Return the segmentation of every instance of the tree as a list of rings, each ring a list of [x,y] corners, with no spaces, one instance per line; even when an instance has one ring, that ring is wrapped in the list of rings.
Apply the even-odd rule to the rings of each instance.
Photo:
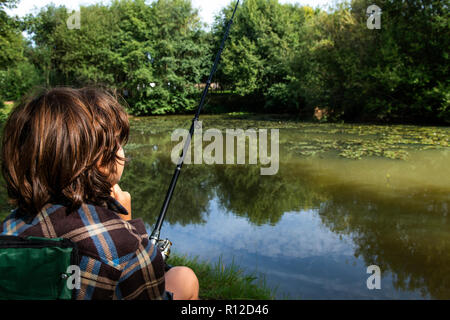
[[[0,3],[0,100],[3,105],[3,99],[10,100],[17,100],[23,95],[32,87],[41,81],[37,70],[27,57],[28,45],[21,33],[23,26],[21,22],[17,18],[8,16],[4,9],[7,8],[14,8],[18,2],[14,0],[2,0]]]
[[[10,64],[22,59],[23,57],[23,42],[22,36],[20,32],[19,26],[19,22],[14,18],[8,16],[4,9],[7,8],[12,8],[16,6],[17,2],[16,0],[0,0],[0,69],[6,68]]]
[[[288,4],[281,4],[276,0],[243,0],[237,13],[215,80],[225,92],[212,98],[213,109],[284,113],[312,116],[316,107],[328,110],[330,119],[352,121],[413,122],[430,122],[450,123],[450,94],[448,77],[449,17],[449,1],[423,0],[408,1],[380,0],[377,4],[383,9],[381,30],[368,30],[367,25],[367,8],[372,2],[365,0],[338,3],[327,11]],[[234,9],[233,3],[223,9],[217,17],[211,31],[202,30],[202,24],[190,0],[158,0],[148,4],[143,0],[115,0],[110,4],[81,7],[81,29],[68,29],[66,22],[70,14],[65,7],[46,6],[35,16],[30,15],[22,21],[7,16],[3,8],[15,5],[16,1],[0,1],[0,90],[4,97],[16,99],[37,83],[47,86],[65,85],[74,86],[96,85],[116,90],[125,96],[130,112],[136,115],[182,113],[191,112],[196,106],[200,93],[198,89],[205,80],[223,35],[224,28]],[[26,42],[21,34],[24,25],[33,40]]]
[[[47,85],[101,85],[124,92],[132,113],[137,115],[148,114],[160,114],[189,111],[194,107],[198,93],[194,85],[201,82],[206,75],[210,56],[209,44],[206,40],[206,33],[202,30],[198,15],[188,0],[160,0],[148,5],[142,0],[131,1],[117,0],[108,5],[93,5],[80,8],[81,28],[72,30],[67,28],[66,21],[69,15],[65,7],[46,6],[37,16],[28,17],[29,30],[36,45],[35,55],[41,62]]]
[[[279,4],[277,0],[244,0],[237,13],[233,27],[230,34],[230,42],[223,56],[223,62],[218,74],[219,81],[239,95],[261,95],[265,97],[267,111],[276,109],[292,111],[299,108],[299,102],[298,95],[287,88],[291,82],[288,61],[294,56],[299,43],[299,38],[304,20],[304,11],[297,6]],[[217,39],[221,39],[223,32],[221,26],[230,18],[234,4],[230,4],[216,20],[214,31]]]

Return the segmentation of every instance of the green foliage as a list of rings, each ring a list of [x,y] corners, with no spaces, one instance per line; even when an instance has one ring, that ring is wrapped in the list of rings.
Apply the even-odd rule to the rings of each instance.
[[[0,91],[3,99],[8,100],[18,100],[22,95],[26,93],[34,86],[42,82],[42,78],[38,72],[37,68],[33,64],[28,61],[22,61],[11,67],[6,68],[6,70],[0,70]]]
[[[16,6],[17,1],[3,0],[0,3],[0,95],[1,105],[3,105],[3,100],[14,100],[18,99],[32,87],[40,82],[39,76],[36,71],[36,69],[32,63],[28,61],[26,54],[27,48],[27,44],[21,33],[22,29],[22,23],[15,18],[8,16],[4,10],[6,8],[12,8]]]
[[[359,0],[338,3],[327,11],[298,5],[280,4],[278,0],[242,0],[214,82],[220,83],[220,92],[209,98],[206,111],[280,113],[312,116],[316,107],[327,112],[327,120],[373,121],[380,122],[429,122],[450,123],[449,72],[449,1],[423,0],[411,1],[381,0],[376,3],[382,9],[381,30],[368,30],[366,10],[373,1]],[[70,14],[64,6],[46,5],[37,15],[29,15],[21,21],[6,14],[4,8],[14,6],[17,2],[2,0],[0,4],[0,94],[13,100],[24,94],[34,85],[106,86],[124,95],[133,115],[191,113],[199,99],[199,84],[204,83],[235,3],[227,5],[217,17],[210,31],[205,30],[190,0],[158,0],[148,4],[143,0],[114,0],[109,5],[100,4],[80,7],[80,29],[71,29],[66,25]],[[33,41],[24,41],[21,31],[26,29]]]
[[[378,1],[377,5],[382,8],[382,30],[368,30],[366,10],[372,1],[359,0],[338,4],[329,12],[311,8],[280,4],[275,0],[243,0],[231,34],[230,46],[224,54],[224,60],[219,79],[238,94],[245,95],[256,93],[265,97],[265,111],[294,113],[299,111],[312,115],[316,106],[328,109],[333,119],[384,121],[395,121],[402,122],[415,120],[448,122],[449,114],[448,99],[449,85],[448,76],[449,20],[448,1]],[[219,39],[221,33],[220,26],[225,18],[230,16],[233,3],[222,12],[215,31]]]
[[[223,62],[218,75],[220,83],[241,95],[259,94],[265,96],[267,101],[266,106],[271,111],[279,109],[283,111],[287,109],[292,111],[298,107],[298,95],[290,86],[289,70],[290,66],[286,62],[295,55],[299,40],[300,27],[304,18],[304,9],[287,5],[280,5],[277,0],[248,0],[243,1],[235,19],[235,23],[230,34],[230,43],[223,55]],[[230,16],[234,5],[232,2],[229,7],[225,8],[221,17],[217,19],[215,27],[216,41],[222,37],[223,31],[221,27]]]
[[[64,7],[47,6],[36,16],[29,16],[27,20],[34,42],[38,45],[34,53],[37,61],[43,61],[40,65],[48,85],[102,85],[119,90],[126,98],[132,113],[138,115],[151,114],[161,114],[190,111],[194,106],[198,91],[193,87],[205,76],[209,54],[209,45],[199,20],[197,12],[192,8],[190,1],[182,0],[160,0],[148,5],[142,0],[133,1],[117,0],[108,5],[94,5],[80,8],[80,29],[68,29],[65,23],[69,16]]]
[[[1,0],[0,3],[0,69],[1,69],[10,64],[22,59],[22,54],[23,48],[22,37],[19,28],[19,22],[14,18],[9,17],[4,10],[6,8],[11,8],[16,5],[17,1],[13,0]]]

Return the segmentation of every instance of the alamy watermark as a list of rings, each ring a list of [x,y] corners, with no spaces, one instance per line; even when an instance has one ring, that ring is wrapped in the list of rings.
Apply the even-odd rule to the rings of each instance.
[[[380,7],[374,4],[370,5],[367,9],[367,13],[369,16],[367,22],[367,28],[371,30],[376,29],[381,29],[381,17],[382,11]]]
[[[74,29],[80,29],[81,27],[81,17],[80,10],[74,11],[76,10],[71,10],[67,9],[67,12],[69,15],[68,19],[66,21],[67,28],[71,30]]]
[[[367,273],[372,275],[367,279],[366,284],[368,289],[371,290],[377,289],[380,290],[381,288],[381,270],[379,266],[376,265],[372,265],[367,267]]]
[[[81,271],[79,266],[75,265],[70,265],[62,276],[62,279],[67,279],[66,283],[67,287],[71,290],[75,289],[79,290],[81,286]]]
[[[193,152],[193,160],[192,155],[191,148],[187,148],[184,163],[189,164],[235,164],[242,165],[244,164],[257,165],[259,159],[259,164],[266,167],[261,167],[260,170],[261,175],[274,175],[278,173],[279,167],[279,129],[245,129],[225,129],[225,132],[219,129],[209,129],[203,132],[202,121],[197,121],[195,125],[195,131],[192,138]],[[188,129],[176,129],[171,136],[172,142],[181,141],[172,149],[171,158],[173,163],[178,164],[181,152],[185,144],[186,140],[190,138]],[[270,153],[268,146],[268,134],[270,130]],[[210,142],[204,149],[203,142]],[[246,153],[247,147],[247,139],[248,141],[248,158]]]

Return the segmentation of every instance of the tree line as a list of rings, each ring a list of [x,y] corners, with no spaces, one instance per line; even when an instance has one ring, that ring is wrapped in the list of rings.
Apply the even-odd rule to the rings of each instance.
[[[206,112],[235,112],[286,113],[299,118],[308,117],[318,110],[329,120],[392,122],[450,123],[449,56],[449,0],[377,0],[376,5],[382,9],[380,29],[369,29],[367,9],[374,0],[356,0],[338,3],[328,9],[315,9],[305,6],[280,3],[276,0],[242,0],[215,78],[216,88],[209,97]],[[189,0],[157,0],[148,4],[143,0],[114,0],[108,3],[80,7],[80,28],[69,28],[67,21],[74,13],[61,6],[48,5],[37,13],[20,18],[7,15],[4,8],[20,5],[17,0],[0,0],[0,100],[17,100],[36,86],[68,85],[73,86],[97,85],[117,90],[126,101],[130,113],[136,115],[188,113],[194,110],[224,31],[224,25],[231,15],[233,3],[223,8],[210,29],[206,28]]]

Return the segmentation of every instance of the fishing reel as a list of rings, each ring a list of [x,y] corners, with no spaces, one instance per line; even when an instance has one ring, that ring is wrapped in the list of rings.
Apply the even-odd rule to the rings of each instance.
[[[158,249],[159,249],[163,257],[164,261],[168,261],[167,260],[170,256],[172,243],[169,239],[161,240],[163,239],[159,239],[156,241],[156,245]]]

